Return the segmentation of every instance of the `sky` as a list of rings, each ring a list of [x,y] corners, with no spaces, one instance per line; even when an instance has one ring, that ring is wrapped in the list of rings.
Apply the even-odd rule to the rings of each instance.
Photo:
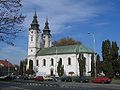
[[[52,36],[52,41],[58,40],[65,37],[70,37],[81,42],[86,46],[93,49],[94,44],[95,46],[95,50],[101,57],[102,45],[102,41],[107,40],[107,39],[111,41],[116,41],[118,46],[120,47],[120,37],[119,39],[120,33],[120,0],[22,0],[22,4],[23,6],[21,9],[21,13],[26,16],[26,18],[23,24],[23,28],[24,32],[19,34],[17,38],[14,40],[15,46],[11,46],[6,44],[2,42],[0,42],[0,59],[7,59],[14,64],[19,64],[20,60],[27,58],[28,38],[28,31],[30,27],[31,21],[32,23],[34,13],[36,8],[38,20],[40,27],[39,27],[42,33],[46,19],[48,16],[49,24]],[[93,34],[95,39],[95,45],[93,42]],[[90,34],[87,33],[89,32]]]

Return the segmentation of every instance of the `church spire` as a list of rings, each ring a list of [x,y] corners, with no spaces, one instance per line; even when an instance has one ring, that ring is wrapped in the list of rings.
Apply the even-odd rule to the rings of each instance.
[[[44,30],[49,30],[49,28],[48,17],[46,17],[46,20]]]
[[[32,23],[34,24],[35,22],[37,24],[38,23],[37,19],[36,8],[35,10],[35,14],[34,14]]]
[[[37,18],[36,10],[35,8],[35,13],[33,17],[33,20],[31,24],[31,29],[38,30],[39,30],[39,26]]]
[[[45,26],[43,30],[43,34],[50,34],[49,25],[48,21],[48,17],[46,17],[46,19]]]

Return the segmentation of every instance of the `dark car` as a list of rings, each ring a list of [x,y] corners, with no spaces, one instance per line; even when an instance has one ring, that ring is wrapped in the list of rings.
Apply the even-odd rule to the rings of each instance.
[[[44,81],[44,80],[43,76],[37,76],[33,78],[35,79],[33,80],[38,81]]]
[[[9,75],[5,75],[7,76],[2,76],[1,75],[0,80],[10,81],[8,80],[13,80],[14,78]]]
[[[61,81],[66,82],[72,82],[72,78],[68,76],[64,76],[66,77],[61,77]]]
[[[94,83],[111,83],[112,80],[106,77],[99,77],[93,80],[91,81]]]
[[[81,77],[77,77],[73,80],[76,82],[88,83],[89,82],[89,78],[86,76],[79,76]]]

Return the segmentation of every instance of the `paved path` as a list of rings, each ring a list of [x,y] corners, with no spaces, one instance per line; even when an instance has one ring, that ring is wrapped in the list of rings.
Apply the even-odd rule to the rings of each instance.
[[[120,84],[120,80],[112,80],[112,82],[110,83],[116,84]]]

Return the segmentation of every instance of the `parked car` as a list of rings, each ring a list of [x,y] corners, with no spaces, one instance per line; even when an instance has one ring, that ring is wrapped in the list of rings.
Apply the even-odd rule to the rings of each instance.
[[[43,77],[45,81],[53,81],[54,80],[53,77],[49,76],[44,76],[46,77]]]
[[[38,81],[44,81],[44,80],[43,76],[37,76],[33,78],[35,79],[33,80]]]
[[[61,81],[66,82],[72,82],[72,78],[68,76],[63,76],[65,77],[61,77]]]
[[[94,83],[111,83],[112,80],[106,77],[99,77],[93,80],[91,81]]]
[[[2,76],[1,75],[0,80],[10,81],[8,80],[13,80],[14,78],[9,75],[4,75],[6,76]]]
[[[60,78],[59,77],[55,77],[54,75],[53,80],[57,82],[58,81],[60,81]]]
[[[77,77],[73,80],[76,82],[88,83],[89,82],[89,78],[86,76],[79,76],[81,77]]]

